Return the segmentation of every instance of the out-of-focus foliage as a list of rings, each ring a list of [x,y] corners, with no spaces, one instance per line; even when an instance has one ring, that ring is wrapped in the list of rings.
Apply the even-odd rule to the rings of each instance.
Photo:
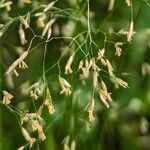
[[[21,4],[21,0],[14,0],[12,4],[9,12],[1,6],[2,0],[0,1],[0,34],[4,33],[0,38],[0,90],[1,95],[0,99],[2,102],[3,96],[3,90],[8,91],[14,96],[11,104],[7,105],[0,104],[0,150],[11,150],[16,149],[27,143],[22,134],[20,125],[18,121],[19,115],[17,114],[18,108],[23,111],[28,109],[29,113],[36,112],[44,101],[45,93],[40,95],[38,100],[32,100],[28,93],[28,88],[33,84],[42,78],[47,80],[47,84],[50,90],[55,110],[55,114],[49,114],[47,109],[44,107],[42,115],[43,120],[43,129],[46,136],[46,140],[34,144],[32,149],[51,150],[60,150],[64,148],[64,145],[73,145],[75,141],[76,150],[84,149],[85,150],[139,150],[150,150],[150,58],[150,1],[146,0],[132,0],[132,6],[127,7],[125,0],[115,0],[114,6],[112,10],[108,10],[109,4],[109,0],[89,0],[89,20],[92,39],[94,42],[91,47],[89,36],[86,40],[86,35],[89,31],[88,24],[88,1],[84,0],[58,0],[50,10],[46,12],[48,16],[46,20],[53,18],[57,18],[53,25],[51,38],[56,37],[47,43],[47,51],[45,51],[45,39],[41,37],[43,29],[37,27],[37,17],[35,14],[42,11],[50,2],[47,0],[34,0],[30,3]],[[97,92],[94,96],[95,103],[94,112],[95,121],[89,122],[86,106],[91,98],[92,88],[92,76],[90,75],[86,82],[80,79],[81,71],[77,70],[79,62],[89,52],[91,57],[96,57],[99,49],[105,48],[106,57],[109,59],[114,69],[115,75],[120,78],[125,80],[128,84],[128,88],[119,87],[115,82],[113,78],[109,77],[108,72],[99,72],[99,83],[102,79],[106,83],[108,91],[111,92],[112,101],[108,110],[102,102]],[[28,65],[28,68],[24,70],[19,70],[19,77],[11,76],[6,76],[5,73],[13,61],[17,59],[21,52],[29,49],[29,54],[25,61]],[[25,35],[28,42],[22,46],[18,34],[20,24],[20,20],[19,16],[23,16],[28,14],[30,11],[30,28],[25,29]],[[59,81],[59,74],[63,77],[70,83],[72,93],[70,96],[60,95],[61,87]],[[72,64],[73,74],[65,75],[65,65],[70,55],[79,49],[76,54]],[[120,33],[129,30],[129,26],[132,19],[134,23],[134,29],[135,33],[131,42],[127,42],[127,36]],[[122,54],[119,58],[115,53],[115,42],[122,42]],[[44,70],[48,70],[44,76],[43,75]],[[45,89],[44,83],[41,88]],[[75,37],[81,33],[81,36]],[[33,133],[32,136],[38,136]],[[36,34],[38,36],[33,39]],[[59,58],[63,55],[63,59]],[[69,144],[67,142],[69,137]]]

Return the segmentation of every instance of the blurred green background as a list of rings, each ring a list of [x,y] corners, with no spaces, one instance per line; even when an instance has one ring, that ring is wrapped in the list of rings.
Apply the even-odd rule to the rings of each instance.
[[[87,114],[84,110],[88,102],[91,84],[90,79],[83,85],[79,79],[79,72],[75,72],[71,75],[65,75],[64,70],[65,64],[68,58],[69,54],[79,47],[75,43],[68,48],[68,52],[60,62],[61,71],[61,75],[71,83],[74,92],[71,96],[67,97],[59,94],[58,71],[57,66],[47,73],[46,76],[51,92],[56,111],[55,115],[48,115],[47,109],[44,109],[43,117],[45,121],[46,136],[46,140],[38,145],[34,145],[33,149],[50,150],[63,150],[63,145],[62,140],[69,134],[71,139],[76,141],[76,150],[150,150],[150,4],[150,0],[133,0],[133,17],[135,34],[131,44],[126,42],[126,37],[124,36],[109,33],[112,29],[117,32],[124,28],[127,30],[130,23],[130,9],[126,4],[124,0],[116,0],[113,11],[108,11],[109,0],[90,0],[90,21],[93,39],[100,49],[103,48],[104,34],[100,32],[94,32],[99,29],[107,33],[108,40],[114,42],[122,42],[126,44],[122,47],[123,53],[121,57],[115,56],[115,48],[110,42],[106,43],[105,47],[107,56],[112,62],[116,75],[128,82],[129,88],[125,89],[121,88],[116,88],[106,75],[102,73],[102,77],[107,84],[110,92],[112,93],[113,103],[109,110],[107,110],[97,95],[95,95],[95,109],[94,113],[96,117],[96,121],[90,125],[88,121]],[[19,21],[16,21],[10,25],[5,33],[0,39],[0,54],[1,58],[0,69],[1,74],[0,78],[1,98],[2,100],[2,90],[10,91],[14,96],[11,105],[21,108],[31,99],[23,93],[25,89],[21,84],[28,82],[31,84],[37,82],[42,74],[42,64],[43,60],[44,44],[39,46],[32,52],[26,60],[29,67],[27,70],[20,71],[20,77],[13,76],[12,79],[7,79],[4,75],[5,71],[14,60],[18,58],[17,47],[21,47],[18,35],[18,31]],[[56,15],[57,19],[53,27],[54,32],[51,36],[70,36],[74,37],[81,32],[87,30],[86,14],[87,12],[87,4],[86,0],[57,0],[55,7],[60,9],[53,9],[47,14],[51,17]],[[26,143],[23,137],[15,115],[4,105],[0,105],[0,150],[14,150]],[[18,17],[18,15],[24,15],[41,4],[48,4],[49,0],[33,0],[32,4],[28,4],[21,8],[17,6],[18,0],[13,0],[12,8],[10,12],[6,13],[5,9],[0,9],[0,23],[4,24],[10,21],[10,18]],[[61,51],[68,46],[70,40],[59,39],[48,42],[45,67],[47,71],[61,56]],[[36,19],[31,13],[31,27],[36,34],[40,35],[42,30],[36,27]],[[24,45],[24,49],[28,49],[29,43],[33,36],[31,31],[28,28],[25,32],[28,43]],[[79,61],[83,56],[79,52],[73,64],[74,71],[76,69]],[[31,46],[34,47],[44,40],[36,38]],[[36,103],[37,108],[41,103],[43,98],[41,97]],[[32,103],[29,108],[31,113],[35,111]],[[98,50],[93,46],[94,56]],[[88,45],[83,45],[84,51]]]

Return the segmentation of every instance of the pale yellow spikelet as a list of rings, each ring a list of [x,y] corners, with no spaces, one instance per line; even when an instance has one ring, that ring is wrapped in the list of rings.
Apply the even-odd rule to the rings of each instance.
[[[52,8],[56,1],[52,1],[54,2],[51,2],[47,5],[43,11],[44,13],[48,11],[48,10]]]
[[[104,48],[100,50],[99,49],[97,60],[100,60],[102,64],[102,65],[106,66],[105,53],[105,49]]]
[[[71,143],[71,145],[70,150],[75,150],[76,148],[76,143],[74,139]]]
[[[54,23],[56,20],[55,18],[54,18],[50,20],[45,26],[42,33],[43,38],[47,33],[48,37],[52,36],[50,34],[50,32],[51,28]],[[48,32],[49,30],[49,34]]]
[[[69,143],[70,138],[68,134],[66,137],[65,136],[62,142],[63,144],[63,150],[70,150]]]
[[[0,39],[3,35],[3,33],[0,29]]]
[[[93,73],[93,86],[95,89],[98,85],[98,78],[99,74],[95,71]]]
[[[125,0],[126,3],[128,7],[131,6],[131,0]]]
[[[24,25],[25,29],[29,28],[30,24],[29,26],[30,22],[30,13],[28,13],[25,19],[21,16],[19,16],[21,23]]]
[[[102,80],[101,84],[101,88],[99,92],[100,97],[105,106],[108,108],[110,107],[109,102],[110,101],[112,101],[111,97],[111,93],[109,93],[107,92],[107,88],[104,82]]]
[[[47,18],[45,14],[40,12],[41,13],[36,13],[35,16],[38,17],[36,22],[37,26],[37,27],[42,28],[46,27],[45,26],[45,22]]]
[[[102,90],[107,91],[107,89],[106,85],[102,80],[101,83]]]
[[[34,83],[30,88],[30,96],[34,98],[36,100],[37,100],[42,92],[41,90],[40,83],[38,82]]]
[[[7,11],[10,11],[11,9],[11,5],[13,4],[12,1],[8,1],[4,3],[3,2],[2,7],[5,7]]]
[[[5,74],[7,75],[11,73],[13,70],[17,77],[19,75],[16,70],[16,66],[17,68],[18,66],[23,69],[28,68],[27,64],[24,62],[24,60],[27,56],[28,55],[28,51],[24,51],[26,52],[23,52],[19,58],[12,63],[8,69]]]
[[[29,138],[31,139],[27,142],[29,142],[29,146],[31,149],[36,140],[35,138]]]
[[[50,38],[52,34],[52,28],[49,28],[47,32],[47,39],[51,39]]]
[[[128,88],[128,83],[119,78],[115,77],[115,82],[119,85],[125,88]]]
[[[108,10],[111,11],[113,10],[114,6],[115,0],[109,0],[109,5]]]
[[[33,132],[34,131],[38,131],[36,130],[40,131],[43,131],[41,124],[40,125],[39,121],[31,119],[31,124]]]
[[[25,122],[31,122],[31,124],[33,124],[33,120],[37,120],[38,122],[42,122],[42,119],[38,113],[27,113],[21,117],[21,124],[23,124]]]
[[[44,141],[46,138],[46,137],[43,131],[38,131],[39,139],[40,141]]]
[[[109,73],[109,75],[113,77],[114,75],[113,71],[114,73],[114,71],[112,66],[108,59],[106,59],[107,68]]]
[[[88,64],[87,63],[86,67],[88,70],[92,67],[94,67],[95,63],[95,58],[91,58],[93,59],[90,59],[89,63],[87,60]]]
[[[17,78],[19,75],[18,73],[15,68],[13,71]]]
[[[59,81],[62,88],[62,92],[61,90],[60,94],[66,93],[64,94],[69,95],[72,93],[71,90],[71,85],[63,78],[59,76]]]
[[[54,114],[55,113],[55,109],[53,105],[48,105],[48,108],[49,114]]]
[[[37,26],[37,27],[42,28],[45,26],[44,19],[41,17],[39,17],[36,22]]]
[[[28,132],[25,128],[22,127],[22,129],[21,127],[22,133],[26,141],[29,142],[29,145],[31,149],[33,145],[36,140],[35,138],[31,138]]]
[[[82,69],[83,65],[83,61],[81,60],[79,63],[78,69],[80,69],[78,70]]]
[[[23,45],[27,43],[26,36],[25,38],[25,33],[22,27],[22,22],[19,27],[19,31],[18,32],[21,44]]]
[[[134,24],[132,20],[129,27],[129,31],[127,35],[127,41],[130,42],[131,42],[132,38],[132,37],[134,33],[133,34]]]
[[[82,76],[81,74],[82,79],[88,79],[89,78],[90,70],[91,66],[92,68],[93,63],[94,63],[92,59],[89,61],[86,59],[84,63],[86,63],[84,65],[86,66],[83,67],[83,62],[81,61],[78,68],[80,68],[82,71]]]
[[[13,95],[12,95],[6,91],[3,91],[3,99],[2,103],[8,105],[6,104],[10,104],[11,100],[13,97]]]
[[[89,77],[89,69],[87,68],[82,68],[82,72],[83,74],[82,75],[84,79],[88,79]]]
[[[94,99],[90,100],[92,101],[87,105],[86,111],[87,111],[89,115],[88,116],[90,122],[94,121],[95,119],[94,114],[93,116],[94,108]]]
[[[124,44],[121,42],[116,42],[115,44],[115,48],[116,50],[115,55],[120,56],[121,56],[122,52],[122,49],[119,47]]]
[[[66,64],[65,69],[65,74],[69,74],[73,73],[73,69],[72,71],[71,67],[74,57],[74,54],[70,56]]]
[[[49,113],[50,114],[54,114],[55,113],[55,109],[53,103],[52,104],[52,99],[49,88],[47,86],[46,92],[46,96],[45,100],[44,105],[47,106]]]
[[[110,106],[108,102],[107,101],[106,97],[102,94],[100,94],[100,97],[102,101],[106,107],[108,109]]]
[[[16,149],[19,150],[25,150],[25,146],[24,145],[18,148]]]

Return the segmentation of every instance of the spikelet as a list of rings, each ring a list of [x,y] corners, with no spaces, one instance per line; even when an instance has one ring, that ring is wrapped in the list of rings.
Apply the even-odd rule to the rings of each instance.
[[[21,23],[24,25],[25,29],[29,28],[30,24],[29,26],[30,22],[30,13],[28,13],[25,19],[21,16],[19,16]]]
[[[29,142],[29,145],[31,149],[33,145],[36,140],[35,138],[31,138],[28,132],[25,128],[22,127],[22,129],[21,127],[22,133],[26,141]]]
[[[119,78],[115,77],[115,80],[116,84],[117,84],[125,88],[128,88],[128,83]]]
[[[31,120],[31,124],[32,130],[33,132],[38,131],[39,140],[42,141],[44,141],[46,138],[45,134],[44,134],[42,126],[39,122],[40,121],[35,120]]]
[[[13,95],[12,95],[6,91],[3,91],[3,96],[4,94],[2,103],[8,105],[6,104],[10,104],[11,100],[13,97]]]
[[[39,139],[40,141],[44,141],[46,138],[46,137],[43,131],[38,131]]]
[[[18,32],[21,44],[23,45],[27,43],[27,41],[25,37],[25,33],[22,27],[22,22],[19,27],[19,31]]]
[[[18,59],[14,61],[8,69],[5,74],[7,75],[11,73],[13,70],[17,77],[19,75],[16,70],[17,65],[18,66],[23,69],[28,68],[27,64],[24,62],[24,60],[27,56],[28,55],[28,51],[27,51],[23,52],[23,53]]]
[[[31,118],[31,124],[32,130],[33,132],[38,130],[39,131],[43,131],[42,127],[38,121],[36,120],[32,120]]]
[[[108,10],[111,11],[113,10],[114,6],[115,0],[109,0],[109,5]]]
[[[56,1],[52,1],[54,2],[49,3],[45,8],[43,11],[44,13],[48,11],[48,10],[52,8]]]
[[[13,4],[12,1],[8,1],[4,3],[1,5],[1,8],[6,8],[7,11],[10,11],[11,9],[11,5]]]
[[[42,119],[38,113],[39,112],[35,113],[26,113],[26,114],[21,116],[21,124],[25,123],[23,122],[32,122],[33,120],[37,120],[38,122],[42,122]],[[32,124],[33,123],[31,123],[31,124]]]
[[[42,11],[42,13],[40,12],[41,13],[36,13],[35,16],[38,17],[36,22],[37,26],[37,27],[41,28],[45,27],[45,21],[47,17],[46,16]]]
[[[25,145],[22,146],[16,149],[19,150],[25,150]]]
[[[71,95],[72,91],[71,93],[71,85],[63,78],[59,76],[59,81],[62,88],[62,91],[59,93],[61,94],[65,93],[67,95]]]
[[[125,0],[126,3],[128,7],[131,6],[131,0]]]
[[[93,87],[96,88],[98,84],[98,78],[99,74],[95,71],[93,73]]]
[[[115,44],[115,48],[116,50],[115,55],[120,56],[121,56],[122,52],[122,50],[119,46],[123,45],[123,43],[121,42],[116,42]]]
[[[134,33],[133,34],[134,24],[132,20],[129,27],[129,31],[127,35],[127,41],[130,42],[131,42],[132,38],[132,37]]]
[[[91,68],[95,71],[99,72],[101,69],[97,66],[95,62],[95,58],[92,58],[90,61],[89,66],[89,70]],[[90,65],[91,63],[91,67]]]
[[[33,84],[30,88],[30,96],[33,97],[36,101],[38,99],[42,91],[41,90],[39,82],[37,82]]]
[[[94,114],[93,116],[94,106],[94,99],[92,99],[90,103],[87,105],[86,110],[87,111],[89,115],[88,114],[89,122],[91,122],[95,120]]]
[[[114,71],[111,64],[110,63],[108,59],[106,59],[107,68],[108,68],[109,75],[113,77],[115,75],[113,73]]]
[[[83,65],[83,61],[81,59],[80,63],[79,61],[78,70],[82,69]]]
[[[92,61],[90,61],[90,64],[87,59],[86,59],[84,63],[85,63],[85,67],[83,67],[83,62],[81,61],[78,68],[80,68],[82,71],[82,75],[81,75],[83,79],[88,79],[89,77],[89,72],[90,74],[89,70],[92,65]]]
[[[56,19],[54,18],[50,20],[45,26],[42,33],[43,38],[47,33],[47,38],[49,39],[51,35],[52,30],[51,32],[52,29],[51,28]]]
[[[102,65],[106,66],[105,55],[105,49],[101,49],[100,51],[99,49],[97,60],[100,60],[101,61]]]
[[[65,74],[69,74],[73,73],[73,69],[72,71],[71,67],[74,57],[74,54],[70,56],[66,64],[65,69]]]
[[[75,150],[76,148],[76,143],[74,139],[71,143],[71,145],[70,150]]]
[[[46,95],[44,105],[48,107],[49,113],[50,114],[54,114],[55,113],[55,109],[53,103],[52,104],[52,99],[49,88],[47,87],[46,91]]]
[[[47,32],[47,39],[51,39],[50,38],[52,34],[52,28],[49,28]]]
[[[100,97],[102,101],[107,108],[111,107],[110,106],[108,102],[113,100],[111,98],[111,93],[109,93],[107,92],[107,88],[104,82],[102,80],[101,84],[101,88],[99,92]]]
[[[69,143],[70,138],[68,134],[63,140],[62,142],[63,144],[63,150],[70,150]]]

